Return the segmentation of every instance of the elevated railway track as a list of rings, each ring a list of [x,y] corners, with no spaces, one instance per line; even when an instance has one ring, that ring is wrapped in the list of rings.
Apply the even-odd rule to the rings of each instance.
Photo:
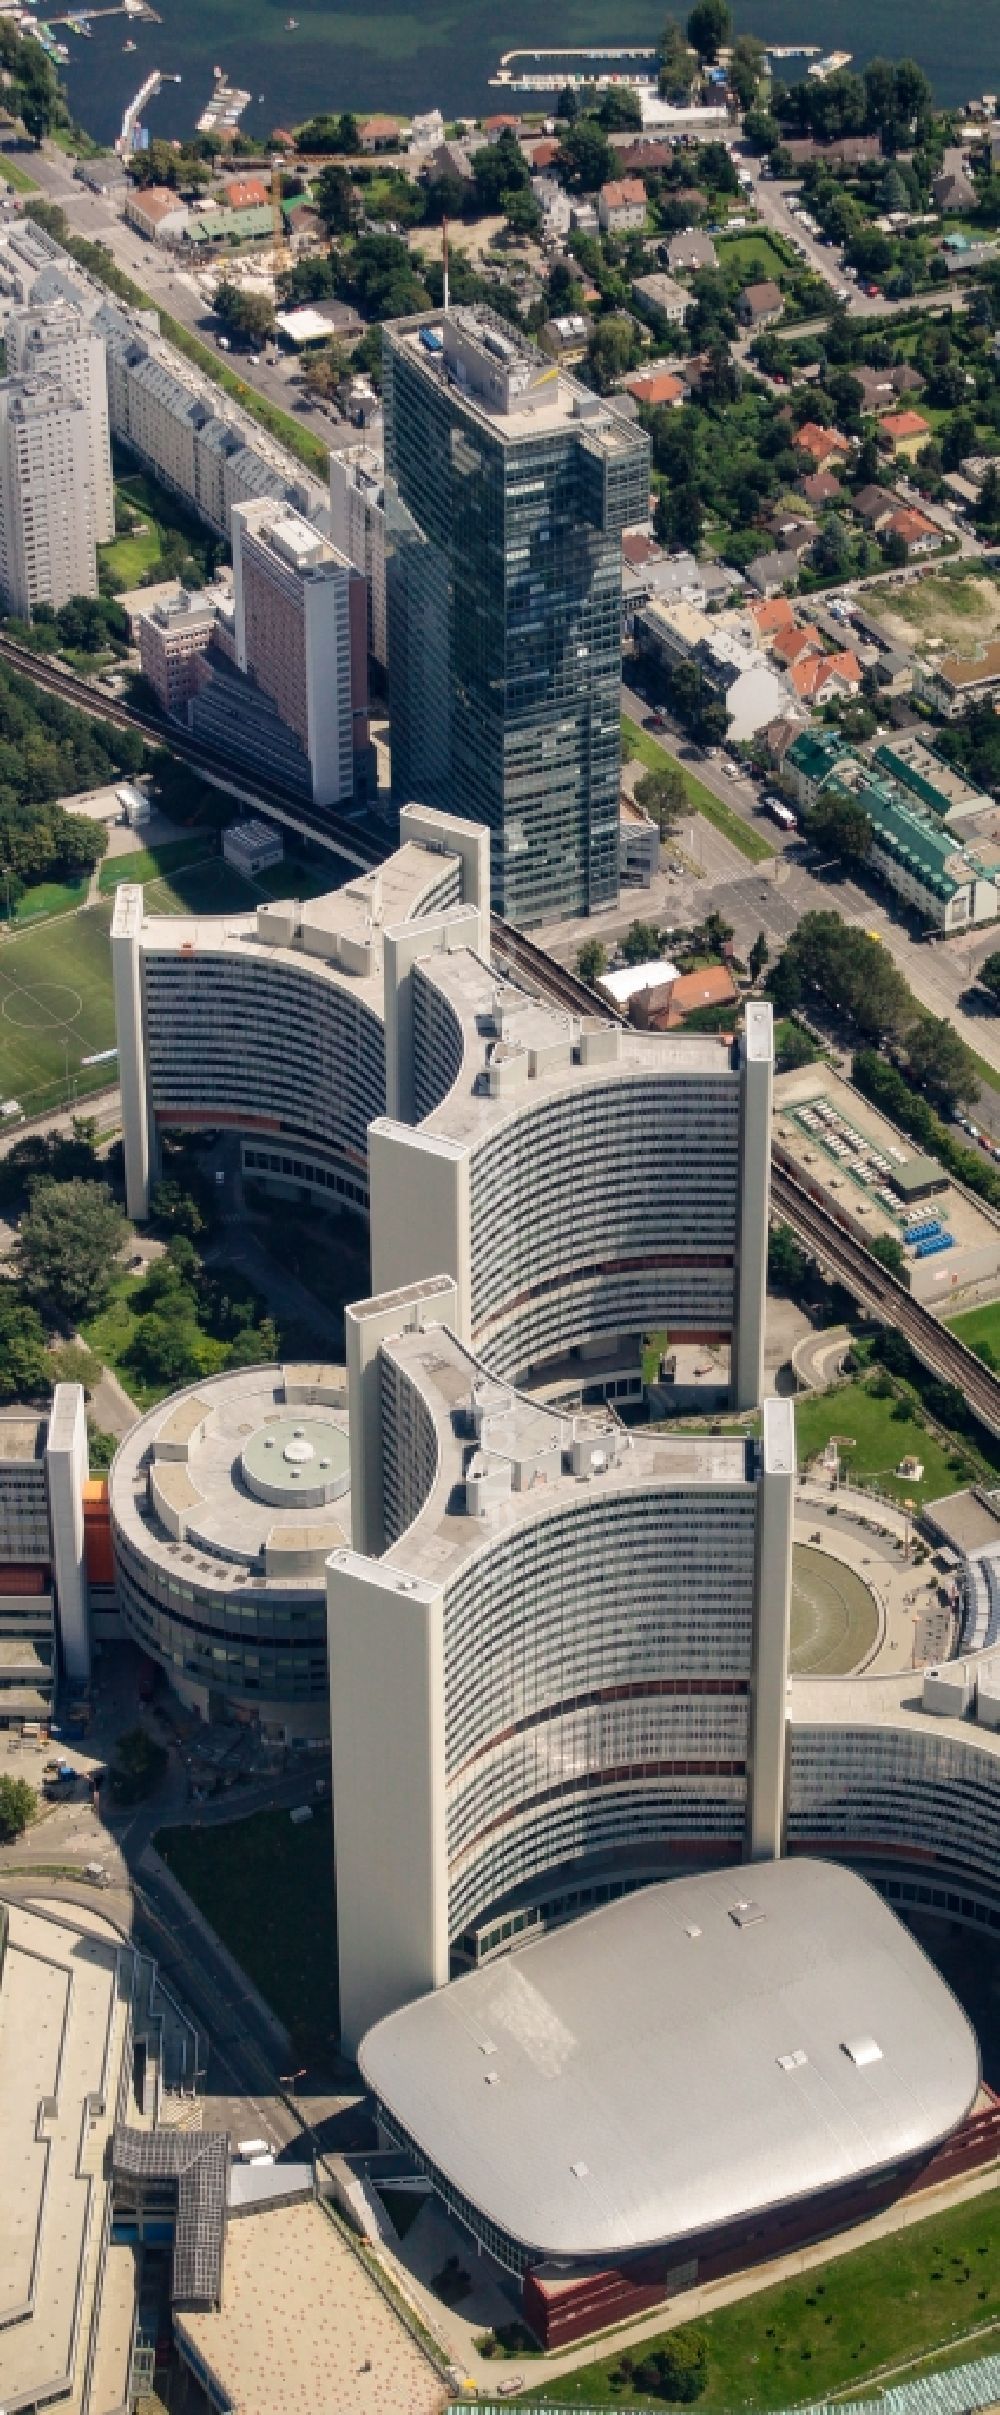
[[[866,1313],[903,1334],[922,1366],[939,1380],[958,1387],[978,1419],[991,1434],[1000,1435],[1000,1382],[963,1343],[906,1290],[905,1286],[789,1172],[776,1151],[772,1164],[771,1211],[788,1225],[818,1263],[840,1282]]]

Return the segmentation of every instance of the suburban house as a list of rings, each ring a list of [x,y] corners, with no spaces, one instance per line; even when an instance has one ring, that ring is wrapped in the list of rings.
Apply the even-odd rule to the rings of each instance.
[[[799,576],[799,560],[794,552],[787,550],[774,550],[757,557],[748,567],[746,574],[748,583],[761,596],[767,598],[778,596],[784,587],[797,584]]]
[[[940,529],[917,508],[905,506],[894,512],[887,525],[886,533],[898,539],[904,546],[908,560],[918,559],[939,550],[944,540]]]
[[[822,704],[837,696],[851,696],[859,694],[862,683],[862,668],[855,654],[849,648],[832,654],[807,653],[791,665],[788,676],[791,685],[800,702],[811,705]]]
[[[929,703],[946,718],[956,719],[970,706],[996,697],[1000,691],[1000,641],[994,640],[970,656],[946,655],[933,660],[918,661],[914,666],[913,693]]]
[[[778,633],[790,631],[795,625],[795,610],[790,600],[783,596],[777,596],[770,600],[754,602],[749,607],[749,615],[755,626],[759,637],[765,639]]]
[[[671,273],[695,273],[701,270],[718,268],[718,258],[713,240],[709,235],[696,229],[690,229],[673,234],[666,246],[666,257]]]
[[[923,448],[931,440],[932,430],[929,422],[914,410],[903,410],[882,418],[879,430],[879,441],[896,460],[915,460]]]
[[[654,272],[632,280],[631,290],[635,300],[656,312],[670,324],[683,325],[686,315],[694,306],[693,295],[671,276],[661,272]]]
[[[540,347],[570,367],[583,360],[586,354],[590,330],[588,320],[580,313],[564,315],[548,320],[540,331],[539,340]]]
[[[685,402],[688,390],[684,377],[667,370],[650,369],[638,372],[625,381],[624,389],[637,403],[649,408],[662,407],[678,408]]]
[[[640,178],[627,178],[607,183],[601,188],[598,203],[598,219],[601,229],[606,232],[616,233],[643,228],[646,219],[647,201],[645,187]]]
[[[869,485],[856,491],[852,499],[853,511],[867,529],[877,534],[887,527],[898,507],[897,499],[893,493],[876,485]]]
[[[842,499],[842,490],[836,477],[828,472],[814,472],[802,476],[799,482],[804,499],[814,508],[822,509]]]
[[[401,137],[401,123],[397,118],[384,115],[374,115],[359,126],[359,137],[363,151],[369,154],[394,150],[399,146]]]
[[[850,458],[851,450],[850,441],[834,428],[825,428],[810,420],[799,428],[793,438],[794,450],[807,457],[814,471],[826,472],[843,467]]]
[[[736,312],[742,324],[754,332],[766,327],[780,318],[783,310],[783,300],[779,287],[771,279],[749,284],[743,291],[736,301]]]
[[[788,668],[805,654],[823,651],[823,642],[820,631],[812,624],[794,625],[778,629],[771,637],[770,648],[773,658]]]

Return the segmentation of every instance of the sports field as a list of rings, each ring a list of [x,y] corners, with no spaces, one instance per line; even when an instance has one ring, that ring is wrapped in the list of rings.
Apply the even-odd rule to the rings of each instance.
[[[29,1115],[63,1102],[67,1095],[80,1097],[115,1080],[115,1062],[86,1066],[84,1059],[114,1046],[115,1036],[109,949],[110,905],[99,904],[0,939],[0,1097],[17,1099]]]
[[[873,1648],[878,1632],[878,1615],[874,1599],[860,1576],[838,1559],[810,1545],[794,1545],[790,1664],[793,1674],[845,1675],[854,1670]]]
[[[98,881],[102,894],[111,895],[124,881],[143,885],[146,912],[154,916],[217,915],[248,913],[265,900],[293,896],[305,898],[326,893],[346,878],[346,870],[330,855],[308,865],[295,857],[249,879],[230,866],[216,850],[213,835],[197,831],[186,838],[105,860]]]

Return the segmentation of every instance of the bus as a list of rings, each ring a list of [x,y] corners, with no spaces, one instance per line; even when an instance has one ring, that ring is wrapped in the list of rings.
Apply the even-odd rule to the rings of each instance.
[[[774,820],[783,830],[792,831],[797,828],[797,818],[791,807],[777,797],[768,795],[764,800],[765,808]]]

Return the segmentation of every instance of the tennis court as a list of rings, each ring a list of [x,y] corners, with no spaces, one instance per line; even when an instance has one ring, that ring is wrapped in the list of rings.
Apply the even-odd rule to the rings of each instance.
[[[29,1115],[115,1081],[114,1061],[88,1066],[84,1060],[114,1046],[115,1036],[109,945],[111,905],[102,903],[59,917],[35,929],[0,938],[0,1098],[18,1100]]]
[[[878,1610],[864,1579],[844,1563],[814,1546],[795,1544],[793,1554],[790,1667],[793,1674],[845,1675],[856,1669],[873,1648],[878,1634]]]

